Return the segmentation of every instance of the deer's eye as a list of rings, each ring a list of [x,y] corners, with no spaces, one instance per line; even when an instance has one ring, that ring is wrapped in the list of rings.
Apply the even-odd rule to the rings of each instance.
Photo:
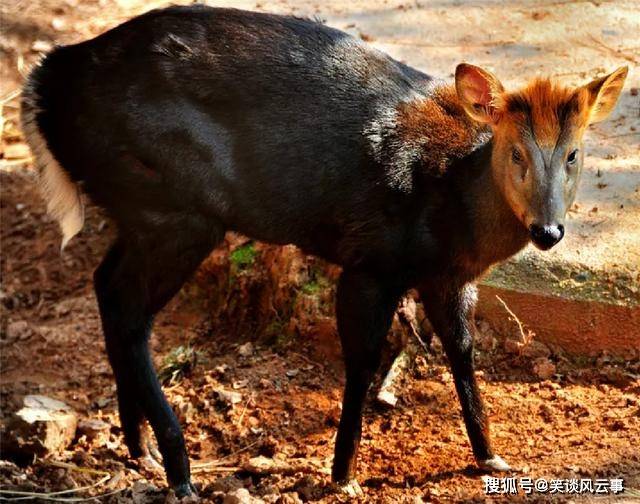
[[[577,155],[578,151],[579,150],[575,149],[568,155],[567,160],[567,164],[571,165],[575,164],[577,160]]]
[[[512,153],[512,160],[515,164],[519,164],[523,162],[523,158],[522,154],[519,149],[515,148],[513,148]]]

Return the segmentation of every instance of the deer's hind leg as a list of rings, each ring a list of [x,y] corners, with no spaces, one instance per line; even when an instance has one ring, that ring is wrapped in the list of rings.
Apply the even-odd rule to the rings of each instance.
[[[108,355],[117,383],[120,416],[125,440],[132,456],[139,457],[144,451],[140,434],[140,423],[146,418],[153,429],[169,483],[179,495],[189,495],[194,490],[190,480],[190,467],[181,428],[161,389],[148,348],[148,342],[155,314],[174,296],[203,260],[224,237],[222,226],[200,216],[182,215],[168,220],[152,229],[121,235],[108,253],[95,273],[95,287],[98,300]]]

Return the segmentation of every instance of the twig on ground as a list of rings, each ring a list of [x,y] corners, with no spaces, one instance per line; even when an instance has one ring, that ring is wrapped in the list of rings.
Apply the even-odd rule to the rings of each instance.
[[[516,40],[506,40],[488,41],[473,43],[443,44],[432,44],[410,39],[376,39],[377,42],[390,45],[404,45],[416,47],[437,48],[447,48],[470,47],[483,47],[506,46],[515,44]]]
[[[608,135],[599,133],[599,136],[606,139],[616,138],[630,136],[640,136],[640,132],[629,132],[625,133],[612,135]]]
[[[596,45],[597,47],[606,51],[613,55],[635,64],[639,63],[640,61],[635,57],[622,51],[622,50],[611,47],[606,44],[600,39],[591,34],[590,33],[589,37]]]
[[[523,345],[527,345],[531,340],[534,334],[533,332],[529,330],[525,334],[524,326],[520,320],[514,312],[513,312],[502,298],[496,294],[496,297],[498,300],[513,319],[514,319],[518,326],[522,341]]]
[[[95,496],[83,497],[63,497],[66,495],[85,491],[96,488],[110,481],[113,478],[109,472],[88,468],[84,468],[68,463],[56,461],[48,461],[47,464],[53,466],[84,473],[93,474],[102,476],[99,480],[92,484],[54,492],[36,492],[0,489],[0,500],[15,501],[38,499],[47,501],[70,502],[85,502],[102,498],[123,491],[123,489],[119,489]],[[4,497],[8,495],[13,497]]]
[[[262,456],[258,456],[251,459],[244,464],[242,469],[253,474],[263,475],[276,474],[288,475],[298,473],[320,473],[325,474],[330,470],[324,467],[322,461],[315,459],[292,459],[285,461]]]
[[[205,472],[214,473],[218,472],[219,473],[235,473],[243,469],[241,466],[224,466],[215,465],[211,466],[204,467],[200,466],[192,466],[192,473],[195,474]]]
[[[221,467],[223,462],[238,454],[243,452],[256,445],[262,439],[262,434],[257,440],[243,447],[238,450],[220,458],[212,461],[194,464],[192,466],[192,472],[197,473],[197,472],[214,471],[216,467]]]
[[[248,397],[248,398],[246,402],[238,420],[236,423],[237,426],[240,427],[244,418],[245,414],[250,403],[252,403],[254,398],[253,393]]]

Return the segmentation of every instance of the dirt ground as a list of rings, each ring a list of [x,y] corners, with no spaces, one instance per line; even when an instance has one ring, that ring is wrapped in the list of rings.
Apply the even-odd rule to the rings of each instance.
[[[158,318],[151,343],[167,395],[184,427],[196,485],[204,501],[234,502],[229,495],[241,487],[267,502],[332,502],[349,500],[331,490],[328,473],[339,414],[343,376],[331,306],[335,268],[304,257],[291,248],[276,250],[230,236],[225,249],[215,254]],[[39,493],[91,487],[59,498],[97,496],[99,502],[174,502],[161,471],[129,459],[119,431],[113,378],[105,355],[91,277],[115,231],[97,207],[89,206],[85,229],[60,255],[58,227],[46,216],[27,154],[20,156],[21,137],[16,125],[15,91],[27,66],[49,42],[80,40],[152,6],[128,0],[3,2],[3,33],[0,39],[4,157],[0,175],[1,233],[0,420],[5,425],[26,394],[41,394],[70,404],[81,421],[100,421],[98,430],[81,430],[65,451],[27,460],[3,455],[0,461],[0,489]],[[521,345],[518,331],[501,335],[479,320],[477,361],[479,378],[492,423],[494,449],[517,470],[512,476],[538,478],[624,478],[628,493],[598,500],[640,499],[640,361],[614,358],[605,353],[593,358],[570,357],[536,341]],[[383,408],[371,400],[366,412],[358,471],[366,502],[471,502],[524,500],[523,495],[486,497],[482,473],[475,469],[448,366],[436,339],[430,353],[418,352],[398,388],[399,401],[395,408]],[[323,6],[296,8],[296,2],[242,5],[272,11],[324,15]],[[248,463],[256,456],[266,456],[277,468],[262,474]],[[530,502],[562,500],[560,495],[534,494]],[[583,502],[593,497],[572,495],[563,498]],[[331,2],[327,15],[343,15]]]

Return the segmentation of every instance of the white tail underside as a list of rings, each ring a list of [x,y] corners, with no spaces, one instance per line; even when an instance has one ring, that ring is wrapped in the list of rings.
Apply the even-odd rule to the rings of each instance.
[[[25,87],[23,91],[21,118],[23,132],[35,159],[35,166],[39,175],[41,190],[47,205],[47,210],[50,216],[58,221],[62,232],[62,239],[61,250],[82,229],[84,222],[84,207],[80,190],[52,155],[39,129],[36,119],[37,109],[33,88],[30,82]]]

